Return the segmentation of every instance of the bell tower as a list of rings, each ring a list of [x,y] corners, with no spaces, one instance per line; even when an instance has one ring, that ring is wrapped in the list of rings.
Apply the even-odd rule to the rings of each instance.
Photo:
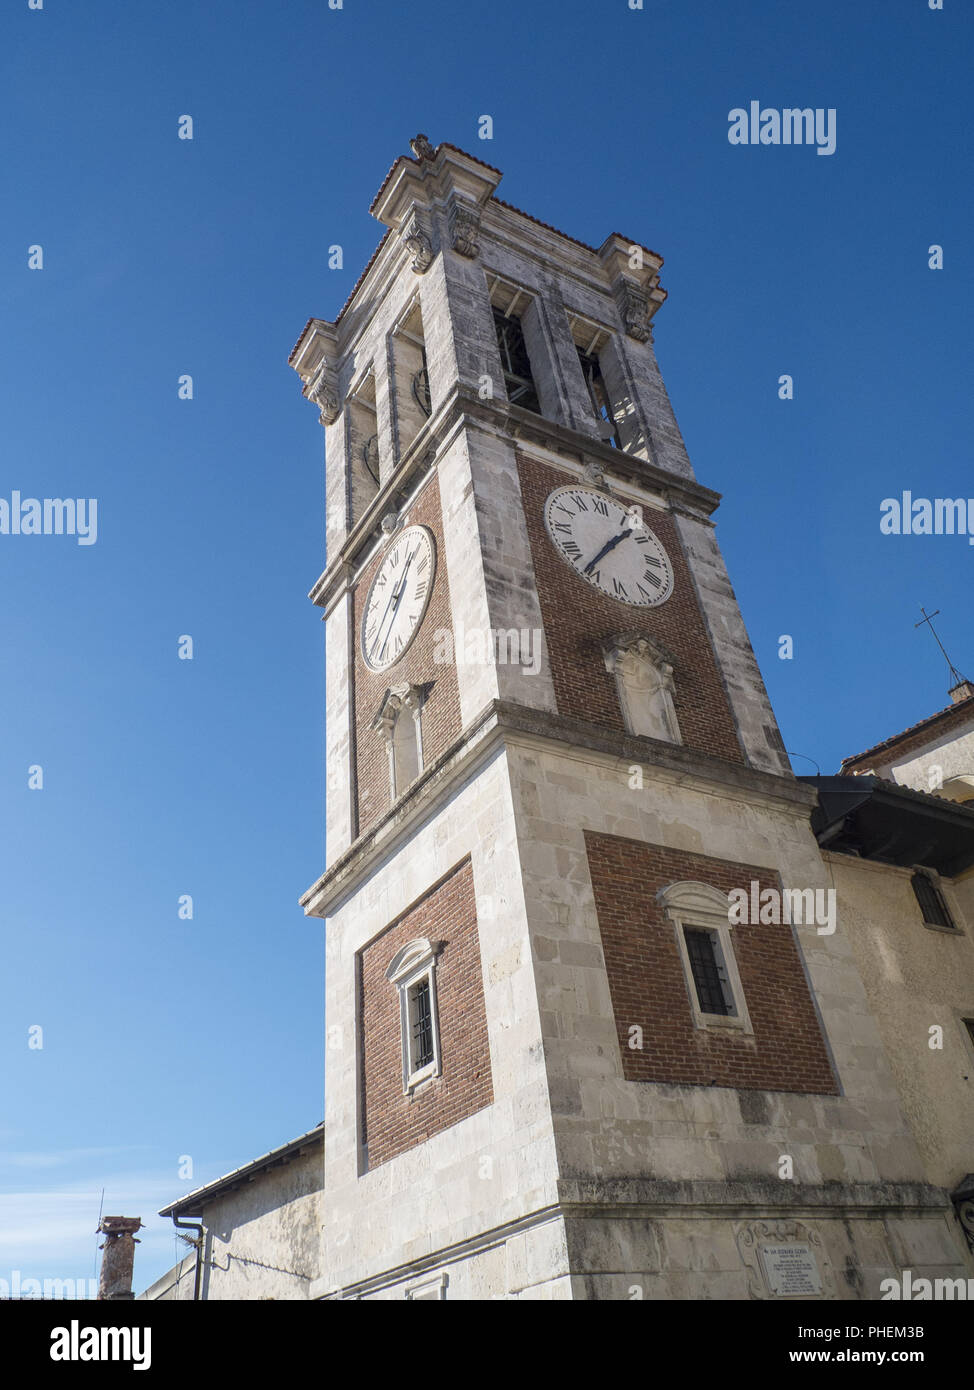
[[[289,358],[326,431],[326,568],[310,592],[326,623],[327,858],[324,872],[301,900],[307,914],[327,920],[324,1272],[312,1295],[337,1298],[594,1298],[777,1297],[761,1241],[795,1248],[807,1297],[849,1297],[832,1272],[852,1259],[865,1287],[884,1265],[874,1237],[896,1183],[915,1183],[921,1170],[848,949],[818,921],[731,920],[734,899],[771,904],[788,889],[827,891],[828,879],[808,822],[814,795],[793,778],[714,534],[718,495],[696,480],[656,362],[653,321],[665,298],[657,253],[617,233],[592,248],[499,199],[500,171],[455,147],[418,137],[388,173],[370,209],[386,233],[336,320],[310,319]],[[915,1193],[907,1231],[941,1229]]]

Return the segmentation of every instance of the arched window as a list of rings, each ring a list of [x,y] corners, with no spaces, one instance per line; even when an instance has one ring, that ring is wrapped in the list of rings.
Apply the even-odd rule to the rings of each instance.
[[[421,716],[423,700],[423,688],[405,683],[388,689],[372,724],[386,743],[388,752],[391,800],[396,800],[419,774],[423,766]]]
[[[403,1087],[404,1094],[409,1094],[421,1083],[439,1075],[441,1069],[436,984],[436,959],[444,943],[417,937],[398,951],[386,971],[387,979],[398,988],[400,1005]]]
[[[957,926],[951,914],[937,875],[924,869],[917,869],[912,876],[911,882],[915,897],[920,908],[925,925],[950,930],[956,930]]]
[[[699,1028],[731,1028],[748,1034],[753,1033],[731,938],[728,895],[712,885],[692,880],[669,885],[657,895],[666,915],[673,926],[684,972],[695,1026]]]

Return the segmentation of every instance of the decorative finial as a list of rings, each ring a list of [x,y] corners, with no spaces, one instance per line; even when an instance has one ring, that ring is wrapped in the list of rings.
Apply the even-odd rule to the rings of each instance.
[[[419,133],[410,142],[410,146],[415,157],[421,160],[432,160],[435,156],[435,150],[428,138],[425,134]]]

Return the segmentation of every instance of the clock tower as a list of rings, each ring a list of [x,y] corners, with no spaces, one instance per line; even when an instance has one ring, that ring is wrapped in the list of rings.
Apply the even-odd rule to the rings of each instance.
[[[665,299],[657,253],[617,233],[592,248],[498,198],[499,170],[451,145],[418,137],[388,173],[370,209],[386,233],[335,321],[309,319],[290,358],[326,430],[326,567],[310,593],[326,621],[327,860],[302,902],[307,914],[326,920],[326,1106],[321,1298],[875,1298],[878,1280],[922,1248],[954,1261],[939,1203],[929,1192],[841,926],[813,910],[828,901],[829,878],[808,822],[815,795],[793,778],[714,534],[718,495],[696,480],[656,362],[653,319]]]

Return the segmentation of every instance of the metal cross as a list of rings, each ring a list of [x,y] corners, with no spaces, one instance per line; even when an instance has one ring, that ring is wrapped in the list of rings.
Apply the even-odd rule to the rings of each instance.
[[[933,626],[932,619],[940,614],[940,610],[935,610],[934,614],[927,616],[925,608],[921,605],[921,612],[924,616],[922,620],[913,625],[917,628],[927,623],[949,666],[954,684],[959,684],[963,682],[964,678],[951,661],[949,656]]]

